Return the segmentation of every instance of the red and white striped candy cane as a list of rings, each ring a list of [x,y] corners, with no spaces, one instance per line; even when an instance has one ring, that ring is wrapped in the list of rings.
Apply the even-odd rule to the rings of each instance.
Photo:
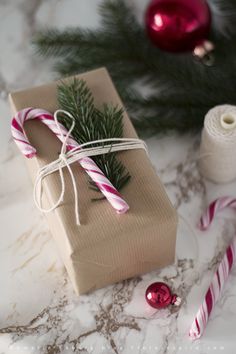
[[[216,214],[220,211],[226,207],[236,208],[236,198],[225,196],[227,197],[221,197],[213,201],[206,210],[204,214],[202,216],[198,225],[201,230],[205,230],[209,227],[213,220]]]
[[[40,120],[43,123],[63,142],[68,132],[66,128],[61,124],[57,125],[52,114],[42,109],[27,108],[18,112],[13,119],[11,127],[12,133],[13,138],[20,150],[26,158],[33,158],[36,154],[36,150],[30,143],[24,131],[23,127],[25,122],[29,120],[36,119]],[[102,172],[91,158],[87,157],[78,160],[78,161],[82,167],[87,173],[110,203],[117,213],[121,214],[126,212],[129,208],[128,204],[124,201],[120,194]],[[79,147],[79,145],[71,136],[67,141],[67,150],[70,150],[76,147]]]
[[[229,275],[231,269],[235,261],[236,251],[236,237],[234,237],[233,241],[227,249],[223,258],[218,268],[213,277],[213,279],[207,291],[203,302],[198,311],[190,329],[189,333],[190,339],[197,339],[201,337],[207,325],[209,317],[215,305],[221,294],[223,286]]]

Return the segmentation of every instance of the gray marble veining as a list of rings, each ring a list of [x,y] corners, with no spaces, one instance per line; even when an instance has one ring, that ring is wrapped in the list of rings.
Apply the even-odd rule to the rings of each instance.
[[[52,80],[56,76],[50,72],[51,62],[35,56],[31,44],[32,35],[39,29],[49,25],[61,28],[77,24],[94,26],[100,23],[95,11],[99,0],[32,0],[0,0],[0,44],[2,48],[0,58],[0,165],[0,223],[1,227],[0,262],[1,305],[0,310],[0,353],[34,353],[51,354],[62,353],[125,354],[140,353],[151,354],[198,353],[235,354],[236,300],[236,269],[235,266],[221,298],[213,312],[206,331],[201,340],[193,343],[189,339],[187,333],[196,311],[203,297],[215,268],[222,256],[223,251],[236,231],[236,219],[233,211],[226,211],[219,216],[209,231],[203,234],[195,227],[201,213],[209,201],[223,194],[234,195],[235,183],[217,186],[205,181],[201,176],[198,169],[198,154],[199,138],[170,136],[166,137],[155,137],[147,141],[151,159],[166,188],[171,200],[188,224],[181,219],[178,232],[176,263],[171,266],[97,291],[79,298],[75,295],[43,216],[36,209],[32,200],[32,186],[22,158],[10,138],[9,122],[11,118],[7,100],[8,92]],[[157,279],[170,284],[174,291],[182,297],[181,307],[157,311],[149,307],[145,302],[144,295],[146,287]],[[140,0],[137,7],[143,8],[143,4]]]

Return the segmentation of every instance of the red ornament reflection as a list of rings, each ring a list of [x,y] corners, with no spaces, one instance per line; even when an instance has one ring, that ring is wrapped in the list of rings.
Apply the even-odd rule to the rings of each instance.
[[[176,296],[178,295],[173,294],[173,296],[170,289],[165,283],[161,282],[155,282],[148,287],[145,295],[147,303],[151,306],[157,309],[161,309],[166,307],[171,304],[174,304],[178,306],[180,303],[180,298]]]
[[[206,39],[210,31],[211,19],[211,14],[207,2],[203,0],[152,0],[147,9],[145,21],[148,34],[153,43],[160,48],[172,52],[176,52],[193,51],[195,47],[201,45]]]

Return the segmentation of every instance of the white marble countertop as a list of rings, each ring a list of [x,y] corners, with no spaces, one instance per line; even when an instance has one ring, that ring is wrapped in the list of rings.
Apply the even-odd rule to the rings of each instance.
[[[63,353],[115,353],[124,354],[139,353],[152,354],[197,353],[201,354],[212,353],[235,354],[236,302],[236,266],[232,272],[223,294],[212,315],[205,333],[201,340],[192,343],[188,337],[188,329],[207,288],[215,267],[228,243],[234,234],[236,226],[235,214],[228,210],[219,215],[210,230],[203,234],[194,227],[203,209],[209,201],[219,196],[227,194],[232,195],[235,191],[236,183],[217,186],[203,180],[199,173],[197,165],[197,155],[199,138],[169,136],[161,138],[157,137],[148,140],[152,162],[165,185],[169,196],[181,215],[185,217],[196,233],[198,248],[194,242],[193,231],[180,221],[178,233],[176,263],[170,267],[96,291],[92,294],[78,297],[74,293],[43,216],[35,208],[32,198],[32,186],[22,159],[15,146],[10,140],[10,113],[7,100],[8,92],[50,81],[54,78],[50,70],[51,63],[33,55],[30,43],[33,34],[39,29],[48,25],[63,28],[68,25],[83,25],[96,26],[99,22],[96,12],[97,0],[0,0],[0,118],[0,228],[1,232],[0,253],[0,354],[17,353],[21,354],[36,353],[50,354]],[[182,305],[178,310],[170,309],[155,311],[145,303],[144,293],[147,286],[156,280],[168,282],[183,299]]]

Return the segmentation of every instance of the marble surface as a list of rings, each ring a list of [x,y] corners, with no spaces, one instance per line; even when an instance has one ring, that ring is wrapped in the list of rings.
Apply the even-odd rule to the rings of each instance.
[[[63,353],[115,353],[124,354],[139,353],[152,354],[197,353],[201,354],[212,353],[235,354],[236,298],[236,267],[234,267],[223,294],[212,315],[205,333],[201,340],[192,343],[189,339],[187,333],[196,311],[201,302],[217,263],[220,259],[224,250],[235,232],[236,221],[234,213],[228,210],[219,215],[210,230],[202,234],[195,227],[201,213],[208,202],[219,196],[234,193],[236,184],[217,186],[205,181],[200,175],[197,165],[199,138],[170,136],[161,138],[152,138],[147,141],[150,151],[151,159],[164,183],[170,198],[188,224],[181,219],[178,231],[176,262],[170,267],[114,285],[79,298],[74,293],[43,216],[35,208],[32,198],[32,186],[22,158],[11,141],[9,128],[10,114],[7,99],[8,92],[32,86],[52,80],[55,76],[51,72],[51,62],[35,56],[30,43],[33,34],[39,29],[49,25],[63,28],[70,25],[96,26],[100,23],[95,11],[98,1],[92,0],[0,0],[0,117],[0,220],[1,230],[0,253],[0,354],[17,353],[21,354],[36,353],[50,354]],[[174,308],[158,311],[152,309],[145,303],[144,294],[146,287],[156,280],[165,281],[170,284],[183,300],[180,308]],[[136,3],[140,15],[145,2],[140,1]]]

